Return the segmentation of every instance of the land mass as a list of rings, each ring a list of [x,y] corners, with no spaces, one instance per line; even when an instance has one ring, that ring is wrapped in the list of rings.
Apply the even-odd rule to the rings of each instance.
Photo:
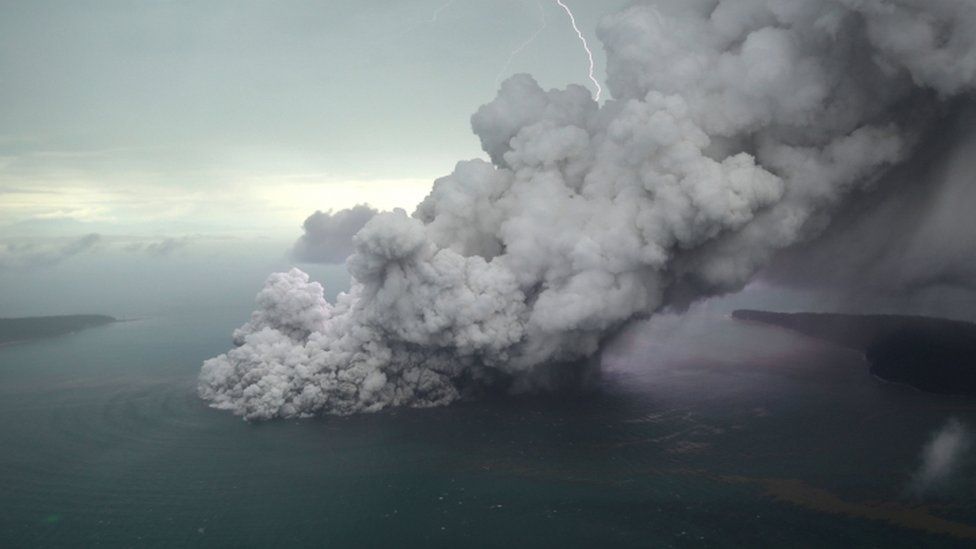
[[[24,318],[0,318],[0,345],[66,334],[84,329],[116,322],[115,318],[105,315],[65,315],[61,316],[28,317]]]
[[[917,316],[887,315],[862,315],[819,313],[781,313],[751,310],[738,310],[733,312],[733,318],[778,326],[862,352],[870,364],[870,372],[880,378],[888,381],[908,384],[921,390],[935,393],[976,395],[976,324],[961,321]]]

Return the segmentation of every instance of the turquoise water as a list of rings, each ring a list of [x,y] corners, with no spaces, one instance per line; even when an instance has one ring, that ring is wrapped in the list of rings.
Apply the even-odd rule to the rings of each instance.
[[[967,545],[967,525],[976,524],[976,474],[968,458],[950,478],[921,499],[907,492],[925,442],[950,416],[976,427],[976,401],[929,396],[872,379],[858,356],[772,329],[738,324],[723,318],[631,330],[605,355],[605,376],[595,392],[585,396],[485,400],[432,410],[403,410],[363,416],[249,424],[225,412],[210,409],[195,396],[195,380],[201,361],[228,348],[229,331],[242,320],[241,311],[142,319],[0,349],[0,545],[7,547],[70,546],[503,546],[861,546],[902,547]]]

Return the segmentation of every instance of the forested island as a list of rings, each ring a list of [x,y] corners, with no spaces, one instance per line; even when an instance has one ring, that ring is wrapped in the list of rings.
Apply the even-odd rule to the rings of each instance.
[[[84,329],[116,322],[115,318],[105,315],[63,315],[61,316],[52,316],[17,318],[0,318],[0,345],[17,342],[61,335]]]
[[[733,313],[733,318],[779,326],[863,352],[870,365],[871,373],[884,380],[908,384],[921,390],[935,393],[976,395],[976,324],[954,320],[916,316],[888,315],[862,315],[819,313],[780,313],[751,310],[738,310]]]

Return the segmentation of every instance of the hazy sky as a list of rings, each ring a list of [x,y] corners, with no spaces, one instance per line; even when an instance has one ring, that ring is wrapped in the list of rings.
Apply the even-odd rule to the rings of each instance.
[[[138,233],[230,232],[295,228],[314,209],[344,208],[365,200],[380,208],[411,207],[426,194],[433,179],[450,171],[455,161],[482,155],[468,122],[477,107],[493,98],[500,75],[530,71],[544,87],[561,87],[571,82],[586,83],[586,60],[566,17],[553,0],[457,0],[207,1],[74,1],[0,1],[0,224],[10,236],[63,225],[65,232]],[[618,8],[624,1],[567,0],[597,54],[598,76],[603,76],[603,56],[593,32],[602,14]],[[511,54],[539,30],[545,20],[546,27],[516,55]]]

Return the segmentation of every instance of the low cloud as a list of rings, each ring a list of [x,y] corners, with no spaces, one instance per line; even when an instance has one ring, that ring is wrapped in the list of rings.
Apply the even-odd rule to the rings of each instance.
[[[13,238],[0,243],[0,270],[15,269],[28,269],[53,267],[73,257],[88,254],[116,253],[121,252],[146,255],[161,258],[169,257],[182,251],[201,237],[198,236],[166,237],[121,237],[91,233],[86,235],[70,237]]]
[[[137,242],[126,246],[125,250],[131,252],[139,252],[158,257],[164,257],[172,255],[173,253],[181,250],[188,246],[192,240],[191,236],[178,237],[180,238],[167,237],[160,240],[147,242]]]
[[[0,269],[17,269],[42,267],[56,265],[69,258],[92,251],[102,242],[102,236],[96,233],[92,233],[66,242],[40,244],[31,242],[19,243],[0,243]]]
[[[58,192],[52,190],[32,189],[21,187],[12,187],[0,186],[0,194],[58,194]]]
[[[371,219],[379,212],[366,204],[361,204],[351,208],[333,212],[317,211],[306,219],[303,224],[304,234],[295,244],[292,250],[292,257],[297,261],[309,263],[342,263],[354,252],[353,237]]]

